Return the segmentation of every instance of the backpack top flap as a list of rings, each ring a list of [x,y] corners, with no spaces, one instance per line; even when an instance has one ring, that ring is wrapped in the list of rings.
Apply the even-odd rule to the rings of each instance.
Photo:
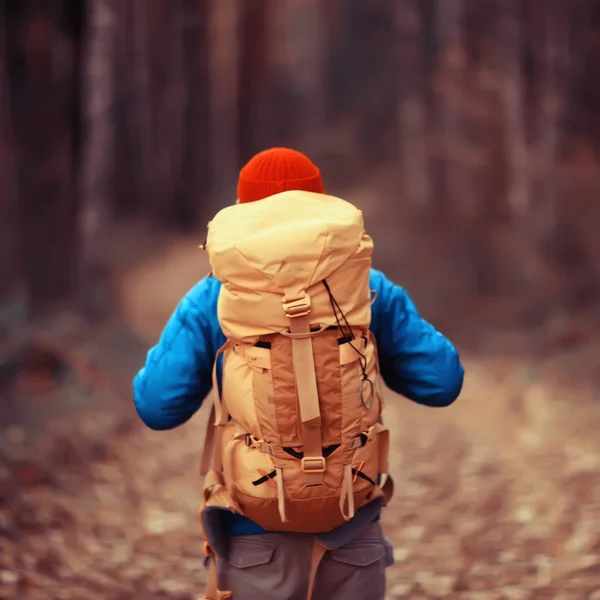
[[[224,284],[260,293],[293,294],[302,294],[312,285],[326,278],[350,258],[361,244],[365,232],[362,212],[350,203],[336,197],[304,191],[286,191],[258,201],[226,207],[216,215],[209,225],[206,247],[214,276]]]

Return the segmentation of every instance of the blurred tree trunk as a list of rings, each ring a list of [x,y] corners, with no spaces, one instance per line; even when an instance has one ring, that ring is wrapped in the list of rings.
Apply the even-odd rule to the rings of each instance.
[[[436,21],[435,25],[438,38],[439,65],[433,81],[434,89],[438,96],[436,110],[437,130],[436,159],[440,161],[442,166],[440,173],[441,181],[437,182],[436,199],[439,204],[439,214],[443,222],[458,216],[461,220],[473,211],[473,203],[469,175],[466,163],[472,150],[466,143],[464,116],[464,91],[467,86],[466,73],[467,59],[463,26],[464,22],[464,0],[437,0]]]
[[[210,106],[205,108],[211,115],[209,132],[212,160],[210,164],[214,179],[211,197],[213,201],[203,209],[203,220],[208,221],[222,204],[234,203],[237,172],[240,159],[240,139],[239,72],[240,0],[210,0],[207,9],[209,13],[208,26],[204,31],[209,57],[208,75],[203,80],[209,91]]]
[[[8,23],[9,72],[11,80],[10,97],[14,128],[15,150],[17,163],[20,252],[32,311],[36,316],[73,299],[77,251],[76,236],[76,161],[79,139],[79,109],[78,62],[79,58],[81,7],[75,3],[66,1],[41,3],[22,0],[9,4]]]
[[[398,51],[400,74],[400,97],[397,112],[397,119],[399,127],[399,139],[403,192],[403,196],[419,210],[428,207],[431,197],[427,136],[427,106],[424,95],[426,73],[422,50],[423,28],[418,0],[397,0],[395,20],[399,47]]]
[[[151,69],[152,59],[150,55],[148,35],[149,25],[149,7],[156,3],[142,2],[138,0],[130,0],[132,9],[132,29],[131,33],[133,44],[132,62],[130,75],[134,83],[134,90],[131,100],[132,112],[135,117],[135,143],[133,151],[136,157],[138,189],[146,215],[156,206],[159,186],[158,187],[157,174],[154,168],[154,152],[155,146],[152,83],[151,79],[152,75]]]
[[[590,14],[585,32],[581,37],[584,46],[581,84],[580,93],[580,101],[585,111],[581,111],[584,121],[583,134],[593,148],[596,157],[600,156],[600,121],[597,117],[597,108],[600,104],[600,86],[596,85],[600,78],[600,3],[595,0],[590,0]]]
[[[569,12],[569,42],[567,50],[567,58],[569,66],[569,92],[565,95],[564,118],[565,129],[564,134],[567,150],[571,151],[583,142],[587,145],[589,141],[584,139],[590,135],[590,127],[593,122],[587,106],[585,96],[588,90],[587,71],[590,56],[597,53],[589,50],[594,42],[594,8],[600,16],[600,3],[595,0],[581,0],[571,4]],[[593,78],[594,84],[597,78]]]
[[[569,200],[561,195],[557,174],[560,167],[566,134],[565,125],[568,107],[572,105],[572,91],[582,70],[582,61],[580,55],[582,38],[581,25],[589,20],[591,13],[590,2],[584,0],[575,6],[566,5],[558,0],[552,0],[544,19],[544,34],[539,47],[541,67],[540,92],[541,107],[538,134],[539,138],[540,182],[535,212],[530,217],[535,221],[540,254],[548,257],[554,267],[549,286],[554,297],[570,306],[588,302],[590,297],[597,297],[599,283],[594,279],[596,261],[586,254],[584,243],[577,235],[573,216],[569,208]]]
[[[7,13],[6,0],[1,0],[0,5],[0,300],[10,291],[18,276],[16,228],[16,212],[13,149],[14,143],[9,101],[10,89],[10,83],[7,71]]]
[[[507,219],[503,186],[505,177],[503,171],[505,156],[503,137],[502,103],[499,96],[501,72],[497,63],[498,44],[494,29],[499,17],[498,2],[491,2],[484,5],[473,0],[467,0],[464,4],[463,26],[464,32],[462,45],[465,53],[465,76],[462,93],[463,149],[461,147],[464,175],[468,180],[468,191],[471,196],[461,207],[462,231],[459,235],[460,262],[471,265],[471,272],[468,276],[471,292],[480,297],[495,297],[505,288],[510,270],[506,268],[506,231],[510,229]]]
[[[499,10],[496,31],[496,52],[494,63],[498,70],[499,78],[499,95],[502,108],[503,126],[503,148],[506,167],[505,188],[505,202],[513,226],[511,233],[513,240],[513,248],[519,249],[511,252],[512,260],[507,261],[521,277],[519,289],[523,294],[523,288],[539,284],[540,273],[545,269],[540,262],[540,253],[535,236],[531,230],[531,208],[533,196],[530,153],[528,145],[527,92],[527,81],[523,67],[524,63],[524,43],[526,31],[522,0],[505,0],[498,3]]]
[[[176,195],[181,168],[184,128],[184,82],[183,35],[184,19],[182,11],[182,0],[159,0],[152,5],[146,4],[151,16],[151,21],[147,37],[151,62],[150,70],[152,106],[153,144],[152,166],[155,182],[153,213],[158,222],[166,226],[181,225],[177,222],[178,210],[178,199]]]
[[[472,142],[476,116],[471,113],[474,83],[467,74],[468,60],[465,31],[465,0],[436,0],[433,25],[435,29],[437,53],[437,67],[432,80],[434,99],[432,155],[434,196],[435,200],[431,213],[435,226],[431,235],[438,245],[436,250],[455,266],[451,272],[444,268],[439,276],[446,288],[451,286],[465,294],[478,293],[479,277],[482,268],[481,245],[481,203],[486,200],[476,197],[475,170],[480,168],[481,155]],[[458,292],[451,300],[459,306],[463,302]]]
[[[294,0],[278,0],[269,12],[270,30],[270,68],[276,83],[271,104],[276,107],[285,106],[287,110],[276,109],[278,144],[282,145],[290,140],[299,138],[302,133],[310,132],[310,137],[314,136],[320,138],[319,134],[325,122],[326,92],[325,88],[326,42],[326,26],[323,4],[320,0],[307,0],[300,4]],[[309,138],[306,143],[312,145]]]
[[[505,22],[512,21],[512,29],[518,28],[516,21],[520,18],[527,23],[529,42],[531,47],[533,115],[531,130],[531,146],[530,159],[532,180],[529,186],[520,191],[521,197],[516,196],[517,190],[512,188],[511,207],[515,216],[516,230],[516,241],[521,247],[521,268],[529,285],[529,296],[534,306],[545,307],[556,304],[561,293],[556,266],[551,254],[561,226],[557,219],[561,200],[558,194],[558,181],[556,177],[559,161],[562,110],[567,81],[563,64],[568,40],[568,7],[558,0],[551,0],[542,7],[537,3],[529,2],[525,4],[526,13],[509,14],[510,6],[504,10]],[[519,152],[515,145],[519,140],[512,137],[507,137],[507,152]],[[507,135],[514,135],[519,124],[507,121]],[[512,159],[516,169],[520,167],[516,163],[523,159],[517,155]],[[503,50],[504,54],[509,52],[510,38]],[[505,25],[505,32],[510,32],[510,28]]]
[[[298,11],[298,5],[294,4],[295,11],[292,13],[295,47],[297,47],[297,65],[296,70],[298,91],[302,99],[304,108],[303,113],[304,117],[299,132],[306,131],[314,131],[319,132],[326,124],[325,116],[327,103],[326,72],[325,68],[328,49],[324,7],[320,0],[312,0],[311,4],[307,1],[305,11]],[[312,33],[306,41],[302,27]]]
[[[136,104],[135,46],[134,25],[134,9],[132,0],[123,0],[116,5],[117,34],[116,47],[113,51],[117,59],[114,66],[115,93],[113,114],[114,122],[114,171],[115,177],[112,209],[117,217],[130,217],[135,214],[136,210],[144,206],[142,190],[143,183],[140,179],[140,158],[136,151],[138,139],[137,131],[138,119]]]
[[[396,128],[390,125],[395,119],[398,102],[399,77],[389,75],[397,70],[397,58],[395,53],[390,51],[397,39],[395,21],[397,0],[372,0],[365,2],[358,0],[345,0],[350,22],[348,62],[346,73],[348,90],[356,100],[352,108],[359,110],[358,142],[363,154],[363,159],[368,166],[377,167],[384,161],[396,156],[398,148],[398,138]]]
[[[507,201],[511,211],[517,218],[521,218],[528,212],[531,195],[529,179],[529,153],[527,148],[525,111],[526,101],[522,68],[523,14],[520,0],[503,0],[499,5],[497,57],[496,62],[499,68],[500,80],[500,92],[504,110],[505,132],[505,149],[507,157]]]
[[[539,116],[537,132],[537,148],[539,164],[538,191],[535,206],[535,215],[542,237],[551,236],[555,228],[557,206],[558,202],[556,173],[561,132],[561,119],[563,112],[565,87],[567,76],[565,67],[568,39],[568,7],[561,2],[554,0],[546,5],[541,22],[542,28],[536,45],[537,53],[537,61],[540,66],[539,87]]]
[[[268,26],[270,12],[273,8],[272,0],[245,0],[241,5],[240,11],[238,57],[238,118],[239,144],[238,167],[240,167],[256,153],[271,144],[275,145],[275,135],[276,131],[274,122],[280,117],[290,118],[289,114],[285,107],[275,105],[270,101],[269,54],[271,35]]]
[[[349,95],[346,89],[346,72],[347,54],[349,46],[349,23],[347,7],[347,0],[333,0],[323,4],[324,17],[328,43],[326,68],[327,94],[326,115],[329,121],[337,121],[344,118],[349,107]]]
[[[87,33],[83,62],[85,77],[83,84],[83,103],[85,114],[85,136],[80,187],[81,191],[80,224],[80,277],[79,281],[80,309],[87,318],[94,321],[108,317],[114,308],[107,264],[109,249],[109,239],[107,229],[111,199],[114,193],[114,161],[115,135],[114,118],[117,27],[118,5],[122,0],[88,0]]]
[[[211,120],[210,93],[210,72],[209,47],[210,25],[209,0],[182,0],[179,22],[181,47],[182,75],[181,73],[183,125],[180,166],[175,196],[176,200],[175,215],[176,221],[184,228],[196,227],[200,217],[205,221],[211,217],[214,209],[211,202],[212,186],[211,149],[212,133],[207,125]]]

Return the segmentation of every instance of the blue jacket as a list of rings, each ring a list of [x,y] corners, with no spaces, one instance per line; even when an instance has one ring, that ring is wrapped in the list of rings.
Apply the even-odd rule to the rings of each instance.
[[[147,426],[155,430],[172,429],[186,422],[199,408],[212,387],[212,370],[216,351],[226,342],[217,318],[217,302],[221,283],[212,277],[207,277],[195,285],[184,297],[170,318],[157,345],[150,349],[145,365],[134,379],[134,401],[138,414]],[[406,291],[389,280],[379,271],[371,270],[370,286],[377,294],[372,310],[371,329],[377,341],[382,378],[390,389],[420,404],[435,407],[447,407],[460,395],[464,373],[455,347],[429,323],[421,318]],[[229,525],[230,534],[264,533],[262,529],[246,518],[232,514]]]

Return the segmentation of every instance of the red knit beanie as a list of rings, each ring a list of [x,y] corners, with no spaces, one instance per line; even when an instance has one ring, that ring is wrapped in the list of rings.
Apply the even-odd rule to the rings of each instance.
[[[272,148],[259,153],[252,158],[242,169],[239,176],[237,192],[240,203],[246,203],[262,199],[284,191],[293,190],[300,190],[318,193],[325,193],[319,169],[303,154],[295,150],[284,148]]]

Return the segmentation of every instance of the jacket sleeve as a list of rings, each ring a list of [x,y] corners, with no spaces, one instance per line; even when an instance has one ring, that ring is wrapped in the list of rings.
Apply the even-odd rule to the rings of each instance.
[[[145,365],[134,378],[133,385],[134,403],[139,416],[148,427],[155,430],[165,430],[174,428],[186,422],[199,408],[212,387],[212,372],[216,349],[211,324],[216,317],[216,299],[209,281],[205,279],[196,285],[181,301],[167,323],[157,345],[150,349]]]
[[[379,357],[382,376],[387,386],[394,391],[422,405],[437,407],[449,406],[459,395],[463,384],[464,372],[457,351],[451,342],[420,316],[414,304],[404,289],[391,282],[381,273],[373,270],[372,285],[378,295],[374,303],[371,328],[378,342]]]

